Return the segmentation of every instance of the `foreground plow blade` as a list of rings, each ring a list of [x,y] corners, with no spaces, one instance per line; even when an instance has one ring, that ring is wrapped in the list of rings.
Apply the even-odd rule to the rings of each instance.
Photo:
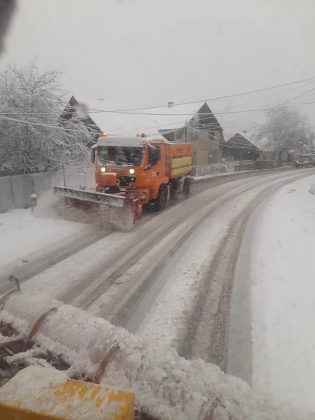
[[[4,420],[64,420],[69,419],[130,420],[134,420],[134,393],[102,385],[75,380],[68,380],[65,374],[52,368],[47,368],[31,366],[22,370],[5,385],[0,391],[0,418]]]

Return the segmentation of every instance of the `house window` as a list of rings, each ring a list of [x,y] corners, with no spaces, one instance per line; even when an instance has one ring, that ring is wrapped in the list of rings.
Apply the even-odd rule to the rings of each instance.
[[[216,152],[212,151],[209,151],[208,156],[208,162],[209,164],[212,163],[216,162],[217,158],[216,160]]]
[[[170,132],[165,135],[164,135],[167,139],[168,141],[173,142],[175,141],[175,133],[176,132],[172,131]]]
[[[191,141],[196,141],[197,139],[197,134],[194,129],[191,134]]]

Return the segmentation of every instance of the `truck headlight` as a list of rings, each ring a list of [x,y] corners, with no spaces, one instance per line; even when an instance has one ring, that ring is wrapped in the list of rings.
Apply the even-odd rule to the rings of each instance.
[[[129,168],[129,172],[132,176],[135,172],[135,171],[132,167],[130,170]]]
[[[105,167],[101,167],[101,172],[104,173],[106,172],[106,168]]]

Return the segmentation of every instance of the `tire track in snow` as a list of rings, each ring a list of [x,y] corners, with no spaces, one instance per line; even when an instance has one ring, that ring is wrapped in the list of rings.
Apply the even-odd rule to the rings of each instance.
[[[110,234],[111,230],[100,230],[94,227],[87,227],[69,237],[62,240],[62,245],[59,241],[46,247],[40,252],[35,252],[24,256],[22,260],[13,261],[13,262],[2,267],[0,271],[0,293],[4,293],[12,288],[12,283],[8,282],[8,278],[12,273],[18,278],[21,283],[26,281],[45,270],[55,265]]]
[[[139,226],[126,237],[126,244],[107,264],[91,276],[88,282],[85,282],[80,285],[68,295],[63,297],[63,301],[85,309],[89,307],[114,283],[131,267],[152,248],[155,244],[160,242],[166,235],[177,227],[181,222],[186,221],[189,215],[196,211],[195,206],[191,206],[187,211],[179,210],[180,204],[171,207],[159,216],[163,216],[170,215],[167,222],[161,225],[160,217],[153,217],[147,220],[146,223]],[[214,201],[223,193],[220,191],[213,195]],[[136,238],[133,244],[132,237]]]
[[[224,370],[226,370],[227,358],[227,335],[235,268],[237,263],[240,247],[248,221],[255,208],[264,200],[267,195],[288,183],[306,176],[306,174],[299,174],[292,176],[287,176],[285,180],[281,179],[276,179],[272,185],[268,187],[257,197],[253,199],[240,216],[232,221],[229,229],[226,234],[222,239],[215,255],[211,262],[208,270],[199,286],[200,290],[195,299],[191,313],[186,322],[184,333],[178,338],[179,343],[177,347],[179,354],[188,359],[202,358],[203,360],[217,364]]]
[[[211,197],[213,201],[204,207],[200,202],[195,202],[194,206],[190,209],[190,216],[185,212],[181,230],[178,218],[174,223],[164,227],[158,237],[152,237],[140,246],[135,255],[133,249],[129,256],[123,261],[118,261],[118,266],[111,267],[98,281],[98,286],[92,287],[89,295],[83,300],[78,300],[74,303],[82,308],[87,309],[104,294],[108,294],[108,298],[104,302],[99,305],[99,309],[93,309],[92,311],[95,315],[105,317],[111,320],[114,324],[126,326],[135,309],[146,294],[146,292],[154,281],[156,275],[163,266],[166,258],[171,258],[172,254],[186,241],[202,220],[217,210],[226,203],[240,194],[245,192],[257,186],[270,182],[270,173],[268,177],[248,180],[246,184],[242,183],[237,189],[234,183],[229,185],[225,185],[224,191],[218,190],[216,194]],[[135,331],[138,325],[128,325],[128,330]],[[172,232],[177,229],[178,231],[172,238]],[[111,287],[118,290],[111,292],[110,291]],[[161,245],[160,241],[165,239],[165,243]],[[287,175],[282,174],[282,177]],[[121,287],[118,285],[122,283]],[[140,260],[137,259],[141,256]]]

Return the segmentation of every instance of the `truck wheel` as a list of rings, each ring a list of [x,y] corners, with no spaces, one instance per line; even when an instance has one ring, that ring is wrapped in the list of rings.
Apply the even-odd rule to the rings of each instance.
[[[158,197],[157,198],[154,204],[154,209],[158,211],[159,211],[163,210],[166,206],[167,201],[168,197],[168,190],[166,185],[164,184],[162,184],[159,189]]]
[[[190,180],[187,178],[184,179],[183,188],[183,193],[185,197],[188,197],[190,193]]]

